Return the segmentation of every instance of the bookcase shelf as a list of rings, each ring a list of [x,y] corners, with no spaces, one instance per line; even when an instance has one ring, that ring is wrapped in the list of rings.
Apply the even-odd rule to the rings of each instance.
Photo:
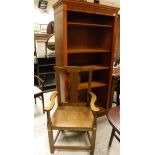
[[[88,27],[86,28],[91,27],[97,27],[100,28],[98,27],[105,28],[112,28],[113,26],[112,25],[108,25],[96,24],[84,23],[72,22],[68,22],[68,26],[73,26],[84,27]]]
[[[97,49],[93,49],[90,48],[86,49],[68,49],[68,51],[66,52],[74,54],[75,53],[100,53],[101,52],[102,53],[107,52],[111,52],[111,50]]]
[[[81,66],[83,67],[82,70],[83,71],[87,71],[89,67],[90,68],[93,68],[93,70],[105,70],[109,69],[109,67],[97,65],[89,65],[85,66]]]
[[[83,71],[87,70],[89,66],[93,68],[93,80],[91,85],[92,91],[96,94],[97,98],[96,105],[100,106],[104,109],[109,109],[109,103],[111,87],[112,75],[112,71],[114,55],[115,47],[115,42],[117,26],[117,21],[119,8],[113,7],[97,4],[92,4],[87,2],[77,1],[60,0],[54,4],[55,32],[55,36],[56,66],[83,66]],[[79,95],[79,99],[84,99],[88,85],[87,80],[88,76],[85,71],[80,74]],[[67,77],[62,74],[60,78],[61,80],[61,99],[64,103],[67,96],[67,87],[66,85]]]
[[[106,85],[108,84],[95,81],[92,81],[91,86],[91,88],[95,88],[99,87],[108,86]],[[84,82],[80,83],[78,88],[79,90],[83,89],[87,89],[88,87],[88,82]]]

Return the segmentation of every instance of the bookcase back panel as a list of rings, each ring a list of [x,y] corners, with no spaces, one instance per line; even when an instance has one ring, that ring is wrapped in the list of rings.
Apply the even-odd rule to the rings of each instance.
[[[68,54],[68,65],[75,66],[79,66],[94,65],[98,65],[105,66],[109,67],[111,59],[111,53],[86,53],[80,54],[76,53],[78,54]]]
[[[112,44],[112,35],[113,29],[109,28],[103,29],[104,28],[88,27],[90,28],[84,27],[69,27],[67,33],[68,31],[67,38],[68,36],[67,48],[70,49],[96,49],[111,50]]]
[[[93,78],[94,79],[97,81],[107,83],[108,86],[109,80],[109,74],[110,70],[108,69],[106,70],[100,70],[94,71]]]
[[[92,91],[96,94],[97,98],[96,104],[99,106],[106,108],[108,107],[108,100],[107,102],[108,96],[108,87],[101,87],[99,88],[93,88]]]
[[[67,21],[70,22],[76,22],[83,23],[98,24],[109,25],[113,25],[114,21],[114,17],[113,16],[109,16],[96,14],[88,13],[84,13],[72,11],[68,11],[67,14]]]
[[[107,94],[108,91],[106,90],[109,88],[105,87],[101,87],[99,88],[92,88],[91,91],[95,93],[97,97],[96,104],[102,107],[106,107],[105,108],[108,106],[107,101],[108,92]],[[87,90],[81,90],[80,89],[78,98],[80,102],[87,102],[87,93],[88,95]]]
[[[105,107],[106,109],[107,105],[107,95],[108,95],[107,91],[107,87],[102,87],[98,88],[92,88],[92,93],[93,91],[96,95],[97,96],[96,105],[98,105],[102,107]],[[87,94],[87,91],[85,90],[80,90],[79,93],[79,97],[78,97],[80,102],[87,102],[87,96],[86,98]]]
[[[79,97],[78,98],[80,102],[87,102],[87,98],[88,92],[87,91],[89,90],[80,90],[79,93]]]

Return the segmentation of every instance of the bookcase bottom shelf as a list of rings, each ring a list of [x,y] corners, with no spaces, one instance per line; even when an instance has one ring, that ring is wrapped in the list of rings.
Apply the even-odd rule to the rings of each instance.
[[[91,83],[91,88],[94,88],[106,86],[108,85],[105,83],[93,81]],[[89,88],[88,87],[88,82],[83,82],[81,84],[80,82],[78,89],[80,90]]]
[[[90,68],[92,68],[94,70],[101,70],[108,69],[110,68],[106,66],[96,65],[87,65],[85,66],[80,66],[82,67],[82,71],[86,71]]]

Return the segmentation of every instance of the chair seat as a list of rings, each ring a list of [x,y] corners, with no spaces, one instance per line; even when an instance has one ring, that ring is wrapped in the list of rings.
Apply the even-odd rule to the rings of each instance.
[[[40,89],[36,86],[34,86],[34,95],[41,93],[42,93],[42,90]]]
[[[52,128],[55,129],[59,128],[60,130],[61,126],[64,130],[64,128],[69,129],[78,130],[82,131],[82,129],[92,129],[94,118],[92,111],[88,107],[82,106],[59,106],[51,118],[52,124]]]

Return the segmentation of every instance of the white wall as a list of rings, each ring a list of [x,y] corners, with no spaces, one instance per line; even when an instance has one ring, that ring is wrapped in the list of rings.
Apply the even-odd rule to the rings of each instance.
[[[35,8],[34,11],[34,23],[44,24],[48,24],[50,21],[54,21],[54,13],[52,9],[50,12],[49,12],[42,10],[38,8],[39,9]]]
[[[34,15],[33,13],[34,17],[34,23],[43,24],[47,24],[51,21],[54,21],[54,12],[52,7],[52,3],[50,3],[54,1],[53,0],[49,0],[48,3],[47,9],[39,9],[38,6],[39,0],[34,0]]]

